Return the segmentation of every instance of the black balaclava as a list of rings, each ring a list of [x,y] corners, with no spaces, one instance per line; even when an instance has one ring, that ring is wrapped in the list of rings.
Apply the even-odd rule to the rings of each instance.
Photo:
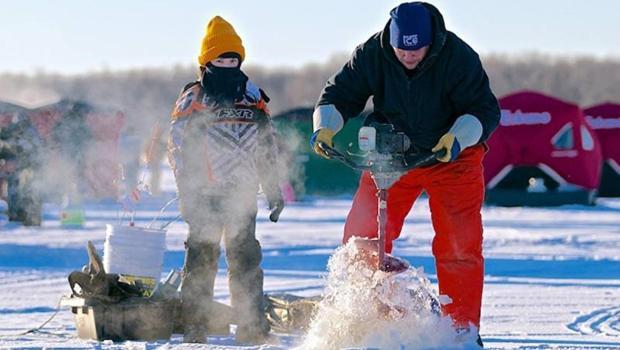
[[[216,67],[208,61],[201,78],[201,84],[208,96],[220,103],[231,103],[242,99],[244,95],[248,78],[240,69],[241,59],[237,53],[224,53],[218,57],[225,58],[238,58],[240,63],[237,67]]]

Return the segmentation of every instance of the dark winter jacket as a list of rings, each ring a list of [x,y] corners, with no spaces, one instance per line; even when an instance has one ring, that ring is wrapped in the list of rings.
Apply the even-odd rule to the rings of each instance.
[[[29,119],[20,117],[17,121],[0,128],[0,179],[4,176],[8,176],[10,172],[26,169],[39,169],[41,164],[37,156],[42,147],[42,142],[41,138],[31,123]]]
[[[409,136],[415,146],[423,150],[430,150],[442,135],[447,132],[458,117],[464,114],[471,114],[479,119],[483,127],[483,133],[479,142],[484,142],[498,125],[500,112],[497,101],[490,88],[488,78],[475,51],[453,33],[446,30],[442,15],[436,8],[429,4],[423,3],[431,11],[433,27],[433,41],[426,56],[409,77],[404,67],[397,59],[390,44],[389,21],[384,29],[356,48],[351,58],[340,71],[330,78],[319,99],[318,105],[333,104],[346,120],[358,116],[363,109],[369,97],[373,96],[374,109],[385,115],[390,122]]]
[[[195,195],[223,195],[228,196],[235,193],[256,194],[260,182],[269,200],[279,197],[277,154],[277,148],[274,129],[269,118],[264,93],[248,80],[244,97],[233,104],[221,105],[208,96],[198,82],[188,85],[179,96],[172,114],[171,127],[168,145],[169,160],[173,168],[180,196]]]

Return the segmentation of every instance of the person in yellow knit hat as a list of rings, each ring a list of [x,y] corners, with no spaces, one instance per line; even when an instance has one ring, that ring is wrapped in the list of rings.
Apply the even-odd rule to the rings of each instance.
[[[242,41],[231,24],[219,16],[216,16],[208,23],[205,36],[202,41],[201,51],[198,57],[198,62],[201,67],[205,66],[210,62],[214,60],[224,53],[233,53],[239,56],[240,64],[245,58],[245,50],[243,46]]]
[[[189,228],[186,246],[183,282],[181,292],[185,342],[204,343],[218,316],[213,309],[214,284],[220,253],[220,241],[224,238],[232,306],[238,323],[235,336],[238,343],[259,344],[266,342],[270,328],[264,313],[263,298],[263,272],[260,266],[262,258],[261,247],[255,236],[257,208],[257,191],[260,185],[267,198],[271,212],[270,220],[276,222],[283,207],[277,163],[277,143],[266,105],[269,100],[266,94],[252,83],[240,68],[246,54],[241,39],[229,23],[219,16],[213,18],[208,24],[199,55],[200,79],[185,86],[176,102],[171,118],[171,128],[168,143],[168,154],[178,188],[180,211]]]

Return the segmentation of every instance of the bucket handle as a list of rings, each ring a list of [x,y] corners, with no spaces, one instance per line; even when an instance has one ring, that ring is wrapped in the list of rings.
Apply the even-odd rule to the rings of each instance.
[[[169,201],[162,207],[160,211],[153,219],[149,224],[147,227],[149,229],[153,228],[152,227],[159,218],[165,211],[169,206],[179,199],[179,197],[177,196]],[[162,230],[169,225],[178,220],[181,216],[179,213],[174,219],[169,221],[160,227],[160,230]]]
[[[181,213],[174,218],[174,219],[169,221],[161,226],[160,225],[160,230],[164,230],[166,227],[175,222],[181,218]]]

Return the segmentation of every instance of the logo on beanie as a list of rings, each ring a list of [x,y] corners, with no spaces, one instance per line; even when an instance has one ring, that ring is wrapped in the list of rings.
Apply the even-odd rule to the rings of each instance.
[[[414,35],[403,35],[403,44],[406,46],[416,46],[418,43],[418,35],[416,34],[412,34]]]

